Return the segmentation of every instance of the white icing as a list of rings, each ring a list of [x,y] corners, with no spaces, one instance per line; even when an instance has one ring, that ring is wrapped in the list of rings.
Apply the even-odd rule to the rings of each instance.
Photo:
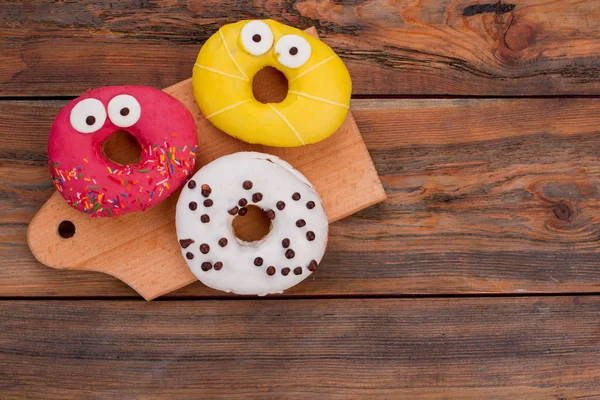
[[[307,62],[311,55],[311,47],[308,41],[299,35],[290,34],[292,35],[285,35],[279,39],[275,46],[275,52],[279,55],[278,62],[289,68],[299,68]],[[290,52],[294,47],[296,50],[295,54],[291,54],[295,52]]]
[[[86,98],[76,104],[71,111],[70,116],[70,123],[75,130],[81,133],[87,134],[95,132],[101,128],[104,124],[107,116],[105,108],[100,100],[93,98]],[[92,121],[89,117],[93,118],[93,123],[87,123]]]
[[[191,239],[195,242],[181,249],[185,260],[193,273],[207,286],[227,292],[262,295],[280,293],[304,280],[312,273],[308,268],[312,260],[320,262],[325,252],[328,232],[328,221],[320,198],[308,180],[288,163],[272,155],[252,152],[242,152],[219,158],[200,169],[191,179],[197,184],[193,189],[186,185],[182,191],[177,204],[176,220],[178,240]],[[248,206],[255,205],[266,211],[273,210],[275,214],[270,233],[260,241],[249,243],[238,240],[233,231],[232,222],[235,217],[227,212],[238,205],[238,201],[243,198],[248,201]],[[223,262],[223,269],[202,271],[202,262]],[[202,185],[209,185],[211,190],[209,197],[202,196]],[[200,252],[200,245],[205,243],[211,247],[207,255]],[[252,194],[260,192],[263,196],[261,201],[253,203]],[[271,276],[266,273],[268,266],[275,266],[276,273]],[[293,249],[295,256],[291,259],[286,258],[285,253],[289,249]],[[210,223],[201,223],[201,217],[204,213],[210,217]],[[243,188],[244,181],[251,181],[253,185],[249,191]],[[281,245],[284,238],[290,239],[290,247],[286,249]],[[263,266],[255,266],[254,261],[257,256],[263,259]],[[315,239],[311,242],[307,238],[307,231],[314,231]],[[224,248],[219,245],[220,238],[227,238],[228,244]],[[202,204],[207,198],[213,201],[212,207],[206,207]],[[285,202],[284,210],[277,210],[277,201]],[[299,228],[295,222],[302,218],[307,224]],[[291,196],[296,192],[301,195],[300,200],[294,201]],[[291,269],[287,276],[282,275],[281,270],[286,267]],[[190,210],[190,202],[198,203],[196,210]],[[311,200],[316,205],[310,210],[306,205]],[[303,273],[295,275],[294,270],[298,266]],[[185,256],[189,252],[195,256],[190,260]]]
[[[108,116],[114,125],[125,128],[134,125],[140,119],[141,113],[141,107],[138,101],[133,96],[126,94],[121,94],[112,98],[108,104]],[[127,109],[127,114],[122,116],[121,112],[122,109]]]
[[[258,20],[253,20],[244,25],[241,31],[240,35],[244,50],[246,50],[250,55],[258,56],[266,53],[271,47],[273,43],[273,34],[269,26],[265,22]],[[254,39],[255,35],[260,36],[258,43]]]

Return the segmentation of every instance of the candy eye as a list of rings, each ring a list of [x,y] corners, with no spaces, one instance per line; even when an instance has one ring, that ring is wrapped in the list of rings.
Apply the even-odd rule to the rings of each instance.
[[[278,62],[289,68],[299,68],[307,62],[311,54],[311,47],[307,40],[300,36],[291,34],[293,35],[284,35],[275,45],[275,52],[279,55]]]
[[[245,51],[252,55],[257,56],[264,54],[270,49],[273,43],[273,34],[269,26],[264,22],[259,20],[255,20],[247,23],[241,30],[241,39]]]
[[[86,134],[95,132],[103,126],[106,120],[107,115],[103,104],[99,100],[92,98],[87,98],[76,104],[71,111],[70,116],[70,122],[73,128],[78,132]]]
[[[116,126],[124,128],[132,126],[140,119],[141,111],[141,107],[138,101],[133,96],[125,94],[118,95],[111,99],[108,105],[108,114],[110,119]]]

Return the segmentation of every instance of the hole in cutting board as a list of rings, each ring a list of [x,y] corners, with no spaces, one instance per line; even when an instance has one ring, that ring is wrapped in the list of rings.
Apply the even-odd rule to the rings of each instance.
[[[120,165],[126,165],[137,164],[140,160],[141,152],[141,148],[137,140],[128,132],[124,130],[117,130],[102,143],[102,151],[106,158],[107,158],[111,161]]]
[[[271,221],[263,210],[255,206],[250,205],[245,207],[248,209],[247,214],[244,216],[237,215],[232,222],[233,230],[236,237],[241,240],[247,242],[252,242],[260,240],[266,236],[270,231],[272,227]]]
[[[262,69],[253,77],[252,88],[255,99],[262,103],[279,103],[287,97],[288,91],[288,81],[284,74],[275,68],[269,66]]]
[[[60,222],[57,230],[58,234],[61,238],[68,239],[74,236],[76,231],[75,226],[71,221],[65,220],[61,222]]]

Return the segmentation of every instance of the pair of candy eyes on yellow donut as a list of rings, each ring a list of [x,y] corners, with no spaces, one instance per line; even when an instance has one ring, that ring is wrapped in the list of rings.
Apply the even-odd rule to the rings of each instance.
[[[312,51],[309,42],[301,36],[293,34],[289,34],[281,37],[275,45],[275,52],[278,56],[277,61],[286,67],[294,69],[303,66],[309,59]],[[254,56],[259,56],[265,54],[272,48],[274,39],[273,33],[269,25],[262,21],[258,20],[253,20],[244,25],[240,34],[243,49],[248,53]]]

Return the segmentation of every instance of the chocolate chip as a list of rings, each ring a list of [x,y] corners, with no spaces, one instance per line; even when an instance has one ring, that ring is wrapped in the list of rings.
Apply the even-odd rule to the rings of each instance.
[[[301,219],[300,219],[296,221],[296,226],[302,228],[300,227],[304,227],[306,224],[305,220]]]
[[[309,231],[306,233],[306,237],[308,241],[313,241],[315,238],[315,233],[313,231]]]
[[[186,253],[186,257],[188,260],[192,260],[194,258],[194,254],[190,252],[188,252]]]
[[[188,183],[188,188],[193,189],[196,187],[196,182],[194,180],[190,180]]]
[[[247,200],[243,198],[239,200],[238,203],[239,206],[242,207],[246,206],[248,202],[247,201]]]
[[[266,273],[270,276],[274,275],[276,272],[276,270],[274,266],[270,266],[266,269]]]
[[[266,216],[271,220],[274,220],[276,215],[274,211],[273,210],[269,210],[265,212]]]
[[[125,107],[120,110],[120,115],[123,116],[127,116],[130,112],[129,108]]]
[[[313,209],[315,207],[315,203],[314,201],[310,201],[306,203],[306,207],[309,209]]]
[[[283,201],[278,201],[276,205],[277,209],[281,211],[282,210],[284,209],[286,205],[285,204]]]
[[[243,207],[239,209],[238,215],[243,216],[245,216],[246,215],[248,211],[247,208]]]
[[[259,43],[262,39],[261,35],[257,34],[256,34],[252,36],[252,40],[257,43]]]
[[[296,192],[292,195],[292,199],[295,201],[296,201],[300,200],[301,196],[298,192]]]
[[[201,194],[205,197],[209,197],[212,191],[211,187],[207,184],[203,184],[201,187]]]
[[[281,270],[282,275],[287,276],[290,272],[291,271],[290,268],[286,267]]]
[[[217,271],[221,270],[223,266],[223,263],[221,262],[216,262],[214,265],[214,269]]]
[[[190,202],[189,205],[190,210],[194,211],[195,210],[197,209],[197,203],[195,202]]]
[[[317,269],[318,265],[318,264],[315,260],[311,260],[311,261],[307,267],[309,271],[315,271]]]
[[[282,240],[282,247],[284,248],[288,248],[290,245],[290,239],[286,238]]]
[[[206,254],[209,253],[210,249],[210,246],[208,244],[204,243],[200,245],[200,250],[202,254]]]
[[[185,249],[185,248],[189,247],[193,242],[194,244],[194,240],[190,239],[181,239],[180,241],[179,239],[180,246]]]
[[[200,219],[202,223],[206,223],[210,222],[210,218],[207,214],[203,214]]]
[[[257,266],[262,266],[263,264],[263,259],[260,257],[256,257],[254,260],[254,265]]]
[[[209,262],[203,262],[201,265],[201,269],[204,271],[210,271],[208,270],[212,269],[212,264]]]
[[[231,215],[236,215],[238,213],[239,209],[237,206],[234,206],[232,209],[228,210],[228,213]]]
[[[245,190],[249,190],[253,187],[253,183],[251,181],[247,180],[243,182],[243,185],[242,185]]]
[[[255,204],[256,203],[262,200],[263,196],[262,193],[258,192],[259,193],[254,193],[252,196],[252,200]]]
[[[291,47],[289,50],[289,54],[293,56],[296,56],[294,55],[298,54],[298,48],[296,47]]]
[[[205,199],[207,200],[204,200],[203,205],[206,207],[210,207],[214,205],[213,200],[209,199]]]
[[[293,272],[294,272],[295,275],[301,275],[302,273],[302,268],[300,267],[296,267]]]
[[[295,257],[295,253],[292,249],[288,249],[285,253],[285,257],[288,259],[291,259]]]
[[[228,239],[226,238],[220,238],[218,242],[219,246],[224,247],[226,247],[228,243]]]
[[[88,116],[86,119],[86,124],[90,126],[94,125],[95,121],[96,123],[96,118],[93,116]]]

